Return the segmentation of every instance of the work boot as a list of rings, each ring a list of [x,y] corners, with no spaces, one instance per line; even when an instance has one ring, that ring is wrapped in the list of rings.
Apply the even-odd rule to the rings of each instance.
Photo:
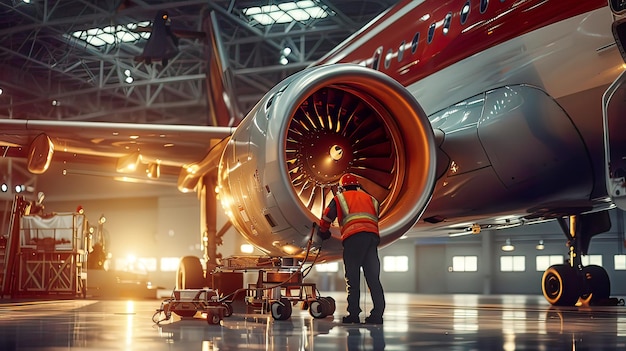
[[[383,320],[382,316],[373,316],[371,315],[365,318],[365,324],[383,324]]]
[[[360,322],[360,320],[358,316],[354,315],[347,315],[342,318],[342,323],[347,324],[359,324]]]

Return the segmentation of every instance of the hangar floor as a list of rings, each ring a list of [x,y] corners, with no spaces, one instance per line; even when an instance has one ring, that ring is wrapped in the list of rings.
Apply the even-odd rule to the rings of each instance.
[[[174,318],[158,325],[152,322],[152,316],[160,304],[161,300],[141,300],[137,301],[115,300],[0,301],[0,350],[199,350],[378,350],[626,350],[626,307],[552,308],[539,296],[506,296],[386,294],[388,304],[383,326],[345,325],[338,323],[345,309],[345,294],[331,294],[337,300],[337,311],[333,318],[313,319],[306,310],[295,308],[291,318],[285,321],[275,321],[268,315],[239,313],[236,308],[233,315],[224,319],[221,325],[210,325],[198,317],[191,319]],[[369,300],[364,298],[361,303],[366,311],[372,306]]]

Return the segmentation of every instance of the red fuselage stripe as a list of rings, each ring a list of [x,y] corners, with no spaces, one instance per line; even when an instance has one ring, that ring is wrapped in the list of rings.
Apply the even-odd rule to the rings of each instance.
[[[341,62],[361,63],[371,67],[375,64],[376,51],[380,52],[377,69],[389,75],[406,86],[470,56],[522,35],[572,17],[607,6],[606,0],[488,0],[451,0],[444,2],[440,0],[428,0],[398,17],[413,1],[408,0],[400,3],[362,31],[320,60],[318,64]],[[465,23],[461,24],[461,13],[463,8],[469,1],[470,9]],[[411,50],[416,33],[420,33],[416,51]],[[428,44],[429,28],[435,24],[432,40]],[[444,33],[444,24],[450,22],[446,35]],[[386,68],[385,61],[388,54],[391,58]],[[483,7],[487,3],[486,9],[481,14],[481,3]],[[362,41],[358,46],[352,45]],[[392,20],[392,24],[384,24]]]

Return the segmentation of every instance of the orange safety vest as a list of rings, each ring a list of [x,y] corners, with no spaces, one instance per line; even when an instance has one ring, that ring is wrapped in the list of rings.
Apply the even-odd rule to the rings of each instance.
[[[370,232],[379,235],[378,221],[379,217],[379,205],[377,200],[373,197],[362,191],[346,191],[336,195],[335,200],[338,205],[337,217],[341,228],[341,237],[342,241],[355,234],[361,232]]]

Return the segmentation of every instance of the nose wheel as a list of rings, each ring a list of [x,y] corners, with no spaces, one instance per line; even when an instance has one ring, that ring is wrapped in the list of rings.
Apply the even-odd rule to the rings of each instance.
[[[604,304],[610,297],[610,279],[606,271],[603,267],[595,265],[583,266],[581,258],[587,251],[592,236],[610,229],[610,223],[607,218],[609,214],[600,212],[589,215],[578,215],[570,216],[570,223],[569,228],[562,217],[557,219],[568,239],[569,251],[569,258],[566,264],[551,265],[544,273],[542,279],[542,292],[548,302],[556,306],[566,306]]]

